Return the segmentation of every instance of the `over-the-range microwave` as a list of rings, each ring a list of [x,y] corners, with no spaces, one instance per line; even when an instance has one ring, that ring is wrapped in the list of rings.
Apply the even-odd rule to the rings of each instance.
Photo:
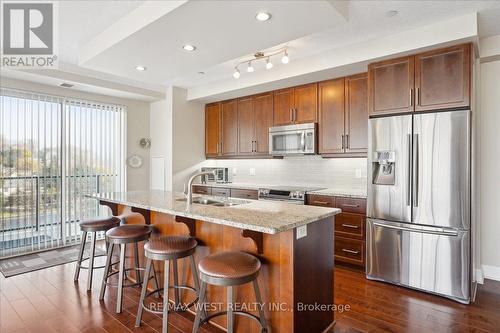
[[[316,134],[317,132],[315,123],[308,123],[306,124],[301,124],[281,126],[277,126],[269,128],[269,150],[271,155],[278,156],[312,154],[316,154]]]

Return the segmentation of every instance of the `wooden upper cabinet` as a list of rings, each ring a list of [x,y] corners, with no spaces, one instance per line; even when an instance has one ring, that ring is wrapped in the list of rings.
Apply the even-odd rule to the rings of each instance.
[[[416,99],[415,111],[422,111],[460,107],[465,107],[470,105],[470,86],[471,64],[470,60],[471,56],[470,44],[465,44],[420,54],[415,56],[415,77]]]
[[[368,90],[367,85],[367,74],[363,73],[345,78],[345,149],[346,153],[366,153],[368,145],[368,115],[367,94]]]
[[[247,97],[238,99],[238,155],[252,155],[254,150],[255,124],[254,101],[253,97]]]
[[[275,126],[278,125],[285,125],[293,123],[293,111],[295,103],[294,96],[294,88],[289,88],[280,90],[274,92],[274,110],[273,114],[274,120],[273,122]]]
[[[220,139],[220,103],[215,103],[213,104],[207,104],[205,110],[205,149],[207,157],[215,157],[219,155]]]
[[[404,113],[414,111],[414,56],[399,58],[370,64],[368,67],[368,90],[369,114],[374,115],[392,113]]]
[[[344,125],[345,121],[344,116],[345,115],[344,108],[345,103],[344,100],[344,78],[320,82],[319,85],[319,150],[320,154],[335,154],[344,152],[344,147],[343,143],[344,135]]]
[[[237,110],[237,100],[231,100],[229,101],[221,102],[221,156],[233,156],[237,154],[237,144],[238,140],[237,133],[237,119],[238,115]]]
[[[294,108],[293,123],[310,123],[318,121],[318,104],[318,83],[309,84],[300,86],[294,88]]]
[[[255,128],[255,144],[254,149],[256,154],[263,155],[269,155],[269,128],[273,126],[273,93],[271,92],[269,93],[261,94],[254,97],[254,106]]]

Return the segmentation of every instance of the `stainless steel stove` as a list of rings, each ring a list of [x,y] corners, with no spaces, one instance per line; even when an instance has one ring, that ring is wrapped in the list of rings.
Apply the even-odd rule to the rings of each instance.
[[[306,192],[318,190],[323,188],[313,187],[287,186],[271,186],[263,188],[259,188],[258,199],[261,200],[273,201],[291,203],[295,204],[304,205],[306,198]]]

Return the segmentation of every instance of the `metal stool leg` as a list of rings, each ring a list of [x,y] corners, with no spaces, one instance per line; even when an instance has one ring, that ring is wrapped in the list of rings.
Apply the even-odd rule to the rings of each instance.
[[[96,236],[96,232],[92,232],[91,235],[91,246],[89,258],[88,269],[87,290],[89,293],[92,289],[92,284],[94,261],[95,250]]]
[[[178,272],[177,259],[173,259],[173,274],[174,286],[178,286],[179,285],[178,278]],[[178,310],[180,306],[180,301],[179,290],[178,288],[174,288],[174,295],[175,305],[175,309]]]
[[[118,291],[116,310],[116,313],[121,313],[122,309],[122,301],[123,285],[125,266],[125,248],[126,250],[125,244],[121,244],[120,247],[120,266],[118,276],[119,274]]]
[[[169,260],[165,260],[164,277],[164,282],[163,303],[163,307],[162,328],[162,333],[167,333],[168,331],[168,314],[169,300],[168,296],[169,286]]]
[[[201,297],[200,290],[200,286],[199,277],[196,264],[195,262],[194,255],[191,255],[190,257],[191,269],[194,283],[196,291],[198,292],[198,296],[199,298]],[[207,313],[205,308],[203,308],[203,318],[205,318],[207,317]]]
[[[233,333],[234,331],[234,327],[233,306],[233,287],[228,285],[227,290],[227,332],[229,333]]]
[[[107,256],[105,268],[101,286],[100,297],[99,295],[99,300],[103,300],[104,298],[106,287],[106,282],[109,274],[111,263],[112,255],[114,247],[114,244],[110,244],[110,245],[107,252]]]
[[[141,294],[136,318],[135,327],[140,327],[143,310],[143,303],[146,295],[148,283],[151,271],[152,263],[152,259],[148,258],[147,261],[144,277]]]
[[[157,290],[156,296],[154,297],[158,298],[162,295],[161,294],[159,290],[160,289],[157,276],[156,271],[154,264],[154,260],[152,263],[153,277],[153,281],[154,289]]]
[[[140,268],[139,254],[138,247],[138,243],[137,241],[134,245],[134,256],[135,268]],[[136,278],[136,282],[141,283],[141,274],[139,270],[135,270]]]
[[[87,234],[87,232],[83,232],[82,237],[81,245],[80,249],[77,263],[75,272],[74,279],[75,282],[78,281],[79,277],[80,270],[81,264],[83,257],[85,246]]]
[[[199,328],[202,314],[204,311],[205,306],[204,305],[206,290],[207,283],[206,285],[206,283],[202,281],[199,293],[198,306],[194,322],[192,333],[198,333]]]
[[[262,328],[262,332],[267,332],[267,324],[261,296],[260,291],[257,280],[256,278],[254,281],[253,279],[253,285],[255,293],[257,303],[258,303],[259,318]]]

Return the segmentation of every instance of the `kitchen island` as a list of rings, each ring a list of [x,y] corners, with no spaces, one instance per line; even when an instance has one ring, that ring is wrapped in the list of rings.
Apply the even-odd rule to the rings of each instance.
[[[195,203],[188,205],[182,193],[162,191],[136,191],[130,192],[104,193],[89,195],[109,207],[115,216],[127,216],[126,223],[144,223],[154,225],[159,234],[172,235],[190,235],[198,240],[199,245],[195,253],[196,262],[208,254],[231,250],[239,250],[254,254],[260,259],[263,265],[258,280],[261,290],[270,332],[322,332],[333,325],[334,321],[333,287],[334,215],[340,213],[340,209],[251,200],[235,200],[231,199],[209,204]],[[253,291],[250,284],[235,289],[235,303],[254,313],[257,313]],[[207,301],[225,308],[225,288],[208,286]],[[237,332],[258,332],[259,328],[252,320],[236,317],[235,328]],[[180,282],[192,285],[189,263],[179,262]],[[225,326],[225,316],[210,321],[216,325]],[[184,299],[188,300],[192,296],[185,292]]]

